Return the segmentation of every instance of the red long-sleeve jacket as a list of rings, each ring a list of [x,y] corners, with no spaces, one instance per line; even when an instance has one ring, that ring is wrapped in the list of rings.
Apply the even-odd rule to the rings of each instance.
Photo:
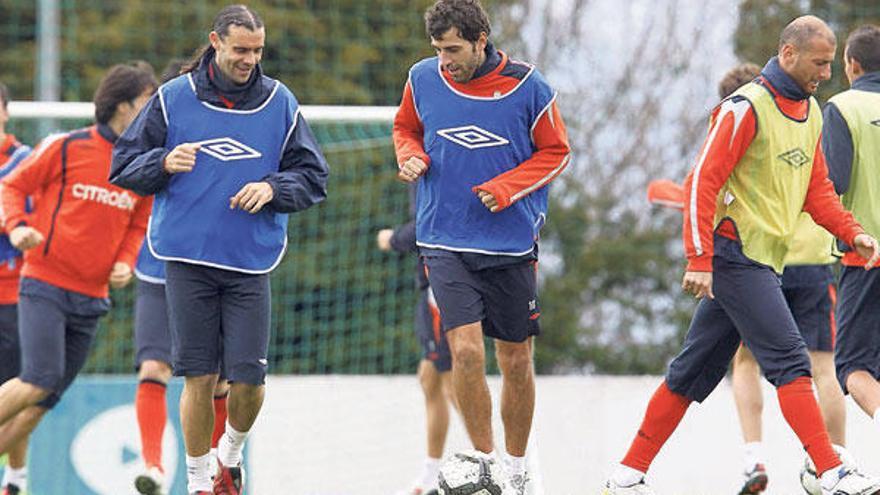
[[[757,129],[756,113],[747,100],[733,98],[722,103],[713,113],[709,134],[701,149],[697,163],[686,179],[684,185],[685,198],[683,239],[688,262],[687,271],[712,272],[713,244],[713,235],[716,229],[715,221],[716,201],[720,190],[754,139]],[[818,140],[809,184],[803,210],[810,214],[815,222],[851,246],[855,236],[863,231],[852,215],[841,204],[828,177],[828,171],[820,140]],[[762,82],[773,92],[778,108],[788,116],[800,120],[806,118],[810,100],[795,100],[786,98],[773,88],[767,80],[762,78]],[[728,220],[716,227],[719,234],[732,239],[737,239],[735,228]],[[695,239],[699,239],[701,249],[697,249]]]
[[[106,126],[94,126],[86,129],[48,137],[26,161],[0,183],[0,202],[4,224],[9,232],[19,225],[31,225],[45,237],[41,244],[25,252],[22,276],[34,278],[59,287],[93,297],[107,297],[109,277],[114,263],[123,262],[133,268],[146,230],[152,199],[142,197],[108,183],[113,143],[116,136]],[[24,211],[25,198],[36,193],[41,197],[30,217]]]

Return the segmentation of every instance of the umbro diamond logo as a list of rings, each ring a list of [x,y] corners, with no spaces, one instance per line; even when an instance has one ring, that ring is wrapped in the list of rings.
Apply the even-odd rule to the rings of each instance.
[[[201,145],[200,151],[209,155],[222,161],[230,161],[256,158],[260,158],[262,154],[256,150],[236,140],[229,137],[222,137],[203,141],[196,143]]]
[[[810,158],[804,151],[799,148],[794,148],[777,156],[789,165],[797,169],[810,162]]]
[[[872,121],[871,124],[876,126],[880,127],[880,119],[879,119]]]
[[[439,130],[437,134],[453,142],[469,149],[474,149],[497,146],[501,146],[509,144],[509,140],[490,132],[475,125],[459,127]]]

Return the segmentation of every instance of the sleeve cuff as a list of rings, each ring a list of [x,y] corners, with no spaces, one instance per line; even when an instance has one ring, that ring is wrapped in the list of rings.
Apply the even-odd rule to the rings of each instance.
[[[713,272],[712,263],[712,256],[708,255],[703,255],[703,256],[688,258],[687,271],[702,272]]]

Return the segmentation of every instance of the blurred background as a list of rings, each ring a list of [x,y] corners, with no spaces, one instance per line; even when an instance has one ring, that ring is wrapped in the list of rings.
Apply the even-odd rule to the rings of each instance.
[[[710,0],[485,0],[493,25],[492,39],[511,56],[534,63],[557,89],[574,152],[570,168],[552,186],[552,205],[542,241],[541,296],[543,334],[536,349],[539,373],[659,373],[678,347],[694,304],[678,290],[683,263],[678,212],[651,210],[644,198],[647,181],[656,178],[684,179],[704,136],[708,113],[717,101],[717,79],[739,60],[764,64],[775,52],[779,31],[793,17],[809,12],[828,20],[842,42],[854,25],[880,20],[880,3],[867,0]],[[350,123],[340,114],[339,119],[312,123],[332,167],[329,199],[323,205],[291,218],[291,249],[275,276],[274,357],[270,370],[279,373],[408,373],[414,370],[419,356],[411,331],[412,285],[411,258],[377,252],[374,240],[376,230],[407,221],[406,189],[395,181],[389,121]],[[134,59],[147,60],[160,72],[171,59],[188,57],[205,41],[213,16],[226,2],[153,0],[0,0],[0,79],[11,88],[14,100],[89,101],[100,78],[109,65]],[[267,23],[267,49],[263,60],[264,72],[287,83],[304,105],[397,106],[409,66],[431,53],[421,19],[428,0],[280,0],[250,2]],[[89,364],[89,371],[114,373],[131,371],[130,289],[114,292],[115,311],[102,324],[101,341]],[[12,114],[11,132],[32,146],[49,131],[85,125],[88,121],[16,119]],[[822,100],[846,87],[839,58],[832,81],[821,88]]]
[[[763,65],[776,51],[779,31],[794,17],[809,12],[826,19],[838,35],[838,57],[832,80],[820,89],[821,101],[847,87],[839,55],[848,32],[859,24],[880,22],[880,3],[873,0],[485,0],[493,26],[492,40],[512,57],[536,64],[555,88],[574,151],[570,167],[552,184],[550,215],[541,240],[540,299],[543,333],[536,346],[537,371],[542,374],[659,374],[679,347],[695,302],[682,294],[679,286],[684,265],[679,211],[654,209],[645,200],[645,187],[654,178],[683,179],[692,165],[706,131],[708,114],[717,102],[717,83],[723,73],[742,60]],[[376,231],[408,222],[407,189],[396,180],[389,107],[384,117],[364,118],[364,106],[396,107],[411,64],[432,54],[421,18],[429,0],[266,0],[248,2],[267,22],[264,72],[287,83],[303,105],[344,105],[327,117],[310,122],[331,165],[329,197],[322,205],[291,217],[289,251],[272,278],[274,305],[270,374],[413,375],[421,355],[412,328],[414,302],[414,256],[381,253],[375,246]],[[228,2],[209,0],[0,0],[0,80],[11,88],[13,101],[88,102],[108,66],[135,59],[147,60],[160,72],[171,59],[187,58],[205,42],[214,14]],[[133,368],[132,288],[112,292],[114,310],[102,320],[99,339],[84,372],[129,375]],[[60,117],[63,105],[56,105],[59,115],[40,119],[12,115],[9,131],[31,146],[49,133],[89,125],[89,119]]]

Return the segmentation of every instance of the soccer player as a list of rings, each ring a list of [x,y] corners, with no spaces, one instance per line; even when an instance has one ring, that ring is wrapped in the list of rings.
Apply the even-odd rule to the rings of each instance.
[[[139,493],[146,495],[157,495],[161,493],[165,484],[164,468],[162,464],[162,441],[167,419],[166,391],[171,372],[172,341],[169,328],[165,290],[165,273],[164,262],[155,258],[144,242],[134,270],[137,281],[134,314],[134,329],[136,368],[139,382],[135,396],[135,406],[145,470],[135,478],[135,486]],[[211,444],[214,455],[225,426],[228,389],[228,382],[220,377],[214,391],[214,426]],[[175,59],[163,70],[162,84],[178,76],[184,61]]]
[[[501,408],[508,457],[506,463],[514,493],[523,493],[526,484],[525,457],[534,410],[534,385],[531,338],[539,333],[536,276],[538,234],[546,216],[548,185],[568,164],[570,150],[554,92],[534,66],[512,60],[489,41],[490,27],[486,13],[478,0],[438,0],[425,14],[426,29],[437,56],[417,62],[410,70],[392,132],[399,166],[398,178],[408,183],[418,182],[416,225],[416,240],[428,271],[429,283],[435,295],[453,359],[453,388],[473,447],[488,456],[495,456],[490,415],[492,406],[485,375],[484,334],[494,339],[503,382]]]
[[[837,199],[828,176],[820,141],[822,116],[812,95],[821,81],[828,80],[836,46],[835,36],[825,23],[812,15],[794,19],[781,33],[778,54],[766,64],[759,79],[742,87],[715,109],[710,131],[696,165],[685,182],[684,238],[688,265],[682,284],[683,289],[701,299],[680,354],[671,362],[666,376],[649,403],[643,421],[627,453],[606,484],[605,494],[651,494],[644,478],[650,464],[678,424],[692,401],[702,402],[720,382],[742,338],[749,347],[767,378],[775,387],[783,415],[800,440],[820,475],[823,494],[880,494],[880,481],[843,466],[829,439],[820,410],[813,394],[809,356],[782,292],[779,278],[800,211],[807,211],[813,219],[868,259],[870,267],[880,259],[877,241],[864,231]]]
[[[826,153],[831,178],[845,205],[870,234],[880,235],[880,26],[866,25],[856,29],[849,35],[844,53],[845,69],[851,88],[831,98],[824,111],[825,123],[822,140]],[[843,267],[840,275],[837,314],[839,329],[835,359],[837,376],[842,386],[880,429],[880,298],[880,273],[877,269],[863,270],[871,265],[863,253],[848,250],[842,260]]]
[[[0,233],[0,383],[4,383],[20,374],[21,355],[18,332],[17,309],[19,282],[22,263],[21,252],[14,248],[9,241],[8,235]],[[4,84],[0,83],[0,180],[11,172],[31,153],[31,148],[18,142],[14,135],[5,132],[5,126],[9,119],[8,106],[10,99],[10,92]],[[26,460],[28,442],[26,437],[8,450],[7,464],[4,468],[2,483],[0,481],[0,495],[15,495],[26,490],[27,477]]]
[[[147,240],[150,251],[165,264],[167,301],[173,345],[173,373],[185,377],[180,416],[185,440],[189,493],[242,493],[244,482],[241,454],[246,439],[263,403],[270,325],[270,297],[269,272],[280,263],[287,244],[287,213],[301,211],[325,199],[328,167],[291,91],[280,82],[263,75],[260,64],[266,36],[263,22],[256,12],[244,5],[231,5],[218,12],[208,37],[210,44],[182,75],[165,84],[121,138],[115,152],[111,182],[143,194],[156,194]],[[222,355],[224,371],[231,384],[227,403],[228,417],[218,448],[219,471],[213,473],[210,449],[214,419],[213,396]]]
[[[834,447],[843,458],[848,456],[845,449],[845,403],[834,373],[833,351],[835,328],[833,313],[835,296],[833,281],[832,264],[836,261],[831,252],[833,238],[827,231],[816,225],[808,214],[800,213],[788,252],[781,280],[783,294],[799,330],[805,341],[810,358],[812,371],[825,424]],[[731,376],[733,392],[744,440],[744,482],[740,491],[741,495],[757,494],[766,489],[768,481],[763,455],[761,413],[764,406],[760,383],[760,369],[753,355],[746,346],[740,346],[734,358]],[[718,86],[722,101],[739,88],[759,76],[760,67],[746,62],[727,72]]]
[[[451,357],[447,341],[441,327],[439,310],[429,284],[424,264],[419,257],[416,267],[416,285],[419,292],[419,299],[415,314],[415,323],[416,335],[422,347],[422,357],[418,369],[418,378],[425,398],[427,437],[427,454],[422,471],[410,488],[398,495],[436,495],[439,469],[448,432],[449,418],[449,405],[456,407],[450,372],[452,365]],[[415,220],[392,229],[382,229],[377,234],[377,243],[380,250],[404,253],[418,252],[415,235]]]
[[[113,145],[117,137],[134,118],[158,85],[152,70],[146,63],[113,66],[101,81],[94,98],[96,126],[46,138],[33,153],[2,181],[0,192],[4,225],[12,245],[24,253],[18,304],[18,323],[22,357],[20,374],[0,387],[0,423],[3,427],[0,452],[5,452],[30,434],[44,414],[58,402],[85,362],[96,332],[98,319],[109,310],[108,286],[123,287],[130,281],[135,260],[146,228],[151,202],[107,183]],[[26,198],[41,193],[32,215],[26,211]]]

